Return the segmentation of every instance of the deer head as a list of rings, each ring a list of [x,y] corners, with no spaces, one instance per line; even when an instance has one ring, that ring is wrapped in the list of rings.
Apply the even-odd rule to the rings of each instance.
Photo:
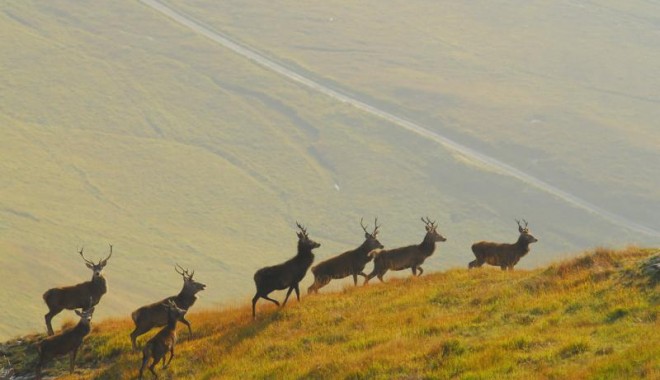
[[[310,239],[308,236],[306,228],[297,222],[296,223],[297,225],[300,230],[301,231],[296,233],[299,239],[298,243],[300,247],[304,247],[310,250],[316,248],[320,247],[320,244]]]
[[[206,285],[197,281],[193,280],[194,270],[190,274],[187,269],[185,269],[177,264],[176,263],[175,270],[178,274],[182,275],[184,283],[184,289],[190,293],[195,294],[205,289]]]
[[[112,255],[112,245],[109,245],[110,249],[109,255],[104,259],[99,260],[99,262],[95,264],[94,262],[85,258],[83,253],[84,247],[79,250],[78,252],[85,262],[87,267],[93,271],[93,277],[100,277],[103,269],[107,264],[107,260],[108,261]]]
[[[523,223],[524,223],[524,227],[522,226],[520,221],[516,219],[517,225],[518,223],[518,228],[520,235],[520,239],[522,239],[528,244],[530,244],[538,241],[536,238],[529,233],[528,222],[524,219],[522,219]]]
[[[363,223],[363,218],[361,218],[360,224],[363,229],[365,233],[365,237],[369,250],[377,249],[381,249],[385,247],[377,240],[378,229],[379,227],[377,223],[377,218],[376,216],[374,225],[375,225],[373,232],[369,233],[366,226]]]
[[[444,236],[437,232],[437,226],[436,221],[431,221],[427,216],[425,220],[422,216],[421,220],[425,223],[425,228],[427,233],[427,237],[431,238],[434,241],[439,242],[443,242],[447,240]]]
[[[176,321],[177,320],[178,320],[186,314],[187,310],[179,308],[173,300],[168,300],[168,301],[162,304],[162,305],[166,307],[168,312],[168,319]]]
[[[93,301],[92,297],[90,297],[89,303],[89,307],[85,309],[82,309],[82,311],[74,310],[74,311],[80,318],[81,323],[89,325],[91,321],[92,316],[95,309],[92,305]]]

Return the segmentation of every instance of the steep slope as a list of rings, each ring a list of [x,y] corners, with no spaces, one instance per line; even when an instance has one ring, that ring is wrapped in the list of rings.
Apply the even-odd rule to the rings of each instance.
[[[660,348],[656,343],[660,337],[657,327],[658,307],[658,271],[648,272],[646,263],[657,262],[659,251],[631,248],[618,252],[600,248],[576,258],[533,271],[502,272],[498,269],[459,270],[356,288],[348,287],[342,292],[310,296],[281,310],[261,305],[257,321],[252,321],[248,306],[192,313],[194,337],[189,339],[184,327],[171,368],[157,371],[166,378],[186,379],[253,378],[458,378],[481,379],[503,377],[515,379],[538,378],[656,378],[660,373]],[[97,322],[83,349],[77,374],[61,378],[131,379],[136,376],[140,355],[130,350],[129,323],[124,319]],[[26,349],[25,341],[18,346],[3,345],[19,374],[34,363],[34,353]],[[60,360],[49,370],[51,374],[61,374],[68,361]]]
[[[208,286],[199,305],[203,307],[247,297],[253,290],[252,273],[261,266],[282,261],[295,252],[295,220],[307,225],[312,236],[322,244],[319,260],[361,243],[360,217],[379,216],[383,225],[381,240],[388,247],[418,242],[423,232],[419,216],[431,216],[449,240],[428,262],[427,269],[463,266],[471,259],[469,243],[482,239],[505,241],[516,239],[514,218],[526,217],[540,242],[521,264],[529,268],[555,259],[557,254],[598,244],[623,245],[632,242],[648,243],[648,238],[618,227],[509,178],[465,162],[439,146],[357,110],[288,81],[216,45],[137,2],[112,2],[100,6],[74,1],[60,0],[46,2],[26,1],[0,3],[0,68],[0,276],[5,279],[0,297],[0,338],[44,328],[42,293],[50,287],[78,283],[90,277],[75,250],[84,245],[92,258],[104,255],[110,242],[116,251],[106,270],[110,291],[97,311],[97,316],[126,316],[140,305],[177,292],[182,282],[173,269],[175,263],[197,270],[197,277]],[[602,193],[625,191],[607,186]],[[293,58],[286,52],[281,57],[285,62]],[[411,86],[425,88],[417,80]]]

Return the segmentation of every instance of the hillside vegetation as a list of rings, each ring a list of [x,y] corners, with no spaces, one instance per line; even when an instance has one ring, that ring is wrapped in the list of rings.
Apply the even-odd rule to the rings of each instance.
[[[539,242],[519,265],[530,269],[557,259],[557,255],[596,246],[656,245],[657,239],[621,227],[513,179],[465,160],[439,145],[277,75],[195,33],[137,1],[82,2],[76,0],[0,1],[0,278],[5,279],[0,297],[0,339],[44,328],[42,294],[49,288],[88,281],[91,275],[76,252],[82,245],[91,259],[105,257],[110,242],[115,252],[105,271],[109,289],[95,317],[127,317],[136,307],[176,293],[182,285],[174,263],[196,271],[197,278],[208,285],[198,306],[220,306],[251,295],[253,274],[259,267],[285,261],[295,253],[295,221],[303,223],[318,243],[317,262],[358,245],[363,237],[358,220],[380,217],[382,243],[389,248],[419,242],[424,232],[421,215],[435,220],[448,240],[424,267],[435,271],[465,265],[471,260],[470,244],[478,240],[515,241],[517,234],[514,218],[526,218]],[[636,221],[658,229],[660,186],[657,118],[657,38],[647,38],[655,6],[638,1],[626,2],[627,12],[604,11],[598,24],[587,23],[594,6],[575,13],[554,1],[461,2],[393,1],[386,8],[380,2],[204,1],[171,0],[170,5],[312,77],[433,129]],[[574,36],[603,34],[603,25],[618,25],[605,35],[619,39],[593,39],[570,48]],[[579,71],[570,78],[558,72],[562,57]],[[624,46],[625,59],[608,57],[606,52]],[[550,36],[570,37],[565,51]],[[530,31],[516,29],[525,22]]]
[[[194,312],[189,316],[195,335],[189,340],[185,327],[179,329],[180,340],[171,368],[157,371],[165,379],[263,378],[342,378],[357,379],[380,378],[453,378],[470,379],[589,378],[610,379],[657,378],[660,374],[660,331],[658,327],[659,299],[657,289],[660,278],[657,266],[660,250],[631,248],[621,251],[601,249],[541,269],[506,272],[491,268],[476,270],[455,269],[418,278],[390,279],[385,283],[304,297],[300,303],[294,301],[281,310],[261,304],[256,321],[252,321],[249,306]],[[131,351],[128,335],[132,324],[127,319],[96,320],[79,356],[79,368],[74,376],[65,375],[67,359],[63,359],[51,365],[48,372],[64,379],[133,379],[137,374],[141,355]],[[32,368],[36,353],[28,345],[42,337],[33,335],[2,346],[19,374]]]

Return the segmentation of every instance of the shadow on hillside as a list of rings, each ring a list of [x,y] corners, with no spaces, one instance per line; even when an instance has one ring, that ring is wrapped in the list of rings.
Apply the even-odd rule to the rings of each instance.
[[[282,313],[280,309],[279,309],[267,314],[263,314],[255,320],[250,320],[213,339],[217,343],[222,347],[223,347],[225,352],[229,352],[234,347],[246,340],[250,339],[256,336],[264,330],[271,324],[278,321],[282,318]]]

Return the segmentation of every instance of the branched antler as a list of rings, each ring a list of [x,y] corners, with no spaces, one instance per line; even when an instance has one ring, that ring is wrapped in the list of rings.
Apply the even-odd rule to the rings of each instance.
[[[517,219],[514,220],[517,222],[519,228],[519,232],[522,233],[528,230],[528,222],[524,219],[522,219],[523,224],[524,222],[524,228],[521,224],[521,221]]]
[[[104,259],[100,261],[99,260],[99,264],[102,264],[104,266],[106,265],[108,260],[109,260],[112,255],[113,251],[113,247],[112,244],[109,244],[109,255]]]
[[[365,233],[369,234],[369,232],[367,230],[367,225],[366,227],[363,223],[363,218],[361,218],[360,223],[360,224],[363,229]]]
[[[86,263],[86,264],[93,265],[91,266],[95,265],[94,262],[85,258],[83,252],[84,251],[84,247],[81,247],[81,248],[78,252],[83,259]]]
[[[425,220],[423,216],[421,219],[426,225],[428,227],[432,228],[436,228],[436,221],[431,221],[429,217],[427,215],[426,220]]]
[[[304,236],[307,237],[308,237],[308,236],[306,228],[297,222],[296,223],[298,227],[301,231]]]

